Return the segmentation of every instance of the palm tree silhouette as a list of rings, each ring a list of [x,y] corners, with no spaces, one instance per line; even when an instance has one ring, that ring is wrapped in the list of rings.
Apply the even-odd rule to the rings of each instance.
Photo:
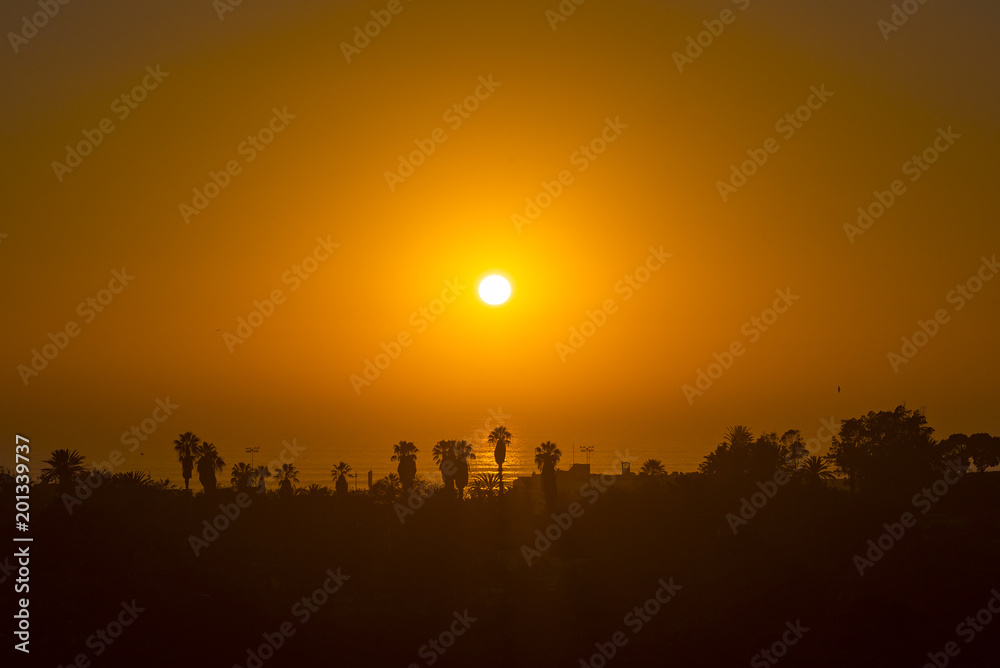
[[[511,439],[511,433],[502,425],[493,429],[489,435],[488,441],[490,445],[494,446],[494,454],[495,460],[498,466],[499,494],[501,497],[503,493],[503,465],[505,461],[507,447],[510,443]]]
[[[664,475],[666,472],[661,461],[657,459],[647,459],[643,464],[640,470],[640,474],[649,476],[656,475]]]
[[[328,497],[331,493],[329,487],[313,483],[308,486],[307,488],[300,490],[300,493],[306,496],[317,497]]]
[[[455,476],[457,472],[457,466],[455,460],[455,440],[443,440],[436,443],[432,451],[432,455],[434,462],[438,464],[446,492],[450,496],[454,494],[455,486]]]
[[[138,471],[127,471],[116,473],[110,477],[109,482],[112,486],[117,488],[132,489],[146,487],[153,487],[157,485],[150,476],[146,472]]]
[[[547,507],[551,510],[555,508],[557,488],[556,488],[555,467],[561,457],[561,452],[555,444],[547,441],[535,448],[535,463],[541,473],[541,484]]]
[[[292,496],[294,492],[292,483],[298,483],[298,472],[294,464],[288,463],[283,463],[280,468],[276,468],[274,474],[275,479],[279,482],[279,493],[284,497]]]
[[[457,488],[459,500],[462,500],[465,487],[469,484],[469,465],[468,460],[477,458],[472,450],[472,446],[462,439],[456,443],[453,450],[457,465],[457,469],[455,477],[455,483]]]
[[[402,489],[399,477],[395,473],[390,473],[385,477],[374,482],[371,487],[371,494],[373,499],[384,502],[393,503],[396,499]]]
[[[480,473],[471,483],[469,487],[470,491],[470,497],[478,500],[491,498],[501,493],[501,482],[498,474],[488,473]]]
[[[352,471],[351,465],[341,461],[330,471],[335,480],[337,495],[342,498],[347,496],[349,491],[349,487],[346,476]]]
[[[393,454],[390,461],[398,461],[397,471],[402,489],[407,490],[412,488],[416,474],[416,453],[419,451],[413,443],[401,440],[393,446]]]
[[[194,467],[194,461],[198,451],[199,445],[199,438],[190,431],[180,435],[178,439],[174,440],[174,448],[177,453],[178,460],[182,465],[182,473],[185,484],[185,490],[189,490],[189,483]]]
[[[241,492],[248,491],[254,486],[254,482],[258,471],[249,464],[245,462],[238,462],[232,467],[231,474],[231,483],[234,489]]]
[[[753,441],[753,436],[751,431],[747,426],[740,425],[729,428],[721,444],[712,452],[705,456],[703,462],[698,466],[701,473],[719,474],[729,477],[738,476],[746,473],[750,470],[751,448]]]
[[[811,484],[818,484],[826,480],[831,480],[836,477],[828,469],[828,459],[825,457],[819,457],[814,455],[806,458],[798,472],[802,479]]]
[[[197,464],[199,479],[207,495],[215,492],[217,485],[216,472],[220,472],[225,468],[225,463],[217,451],[214,444],[203,441],[201,446],[197,450],[198,457]]]
[[[79,476],[87,471],[87,466],[84,462],[85,457],[74,450],[56,449],[51,454],[49,459],[42,461],[49,466],[41,469],[40,481],[44,483],[56,482],[61,493],[72,492],[74,480]]]
[[[271,477],[271,471],[267,465],[258,465],[254,471],[254,479],[256,482],[257,492],[262,494],[266,492],[266,478]]]

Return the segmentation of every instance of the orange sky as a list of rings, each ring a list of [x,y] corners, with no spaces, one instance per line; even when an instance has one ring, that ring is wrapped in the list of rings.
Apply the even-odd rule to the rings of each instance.
[[[177,478],[170,442],[183,430],[213,441],[230,464],[251,444],[273,458],[288,438],[308,445],[300,466],[321,470],[341,459],[384,475],[393,441],[414,440],[427,458],[434,440],[471,436],[496,408],[507,414],[523,458],[543,439],[558,442],[570,460],[570,444],[595,444],[595,465],[627,445],[635,461],[656,455],[672,468],[693,468],[731,424],[815,434],[823,417],[845,418],[899,404],[925,408],[939,433],[1000,431],[995,347],[1000,281],[986,281],[971,300],[948,295],[1000,251],[995,194],[998,152],[995,4],[927,4],[885,40],[876,22],[890,17],[892,3],[692,2],[583,3],[563,22],[545,16],[558,2],[354,2],[244,3],[222,16],[207,0],[154,8],[124,2],[67,4],[32,37],[1,57],[8,103],[2,111],[4,203],[0,255],[5,286],[3,424],[32,438],[38,452],[73,446],[97,461],[122,448],[121,435],[168,397],[178,406],[127,464]],[[487,308],[475,295],[475,280],[496,269],[512,277],[517,292],[504,308]],[[940,309],[945,313],[936,334],[896,373],[888,356]],[[744,350],[705,392],[689,401],[683,388],[732,347]],[[402,333],[410,342],[368,386],[350,380]],[[241,344],[224,337],[276,290],[281,302]],[[844,228],[898,179],[893,204],[862,234]],[[111,130],[74,169],[52,166],[103,121]],[[80,329],[36,375],[23,369],[70,322]],[[398,9],[363,49],[344,49],[360,25]],[[0,27],[13,32],[37,5],[20,0],[0,10]],[[721,32],[688,63],[678,57],[705,22]],[[754,154],[762,164],[734,191],[718,185]],[[785,290],[798,297],[764,330],[754,324]],[[591,312],[602,325],[571,354],[564,347]],[[212,174],[225,187],[191,214]],[[400,156],[418,150],[420,165],[400,181]],[[524,224],[545,183],[556,196]],[[926,171],[907,162],[938,142]],[[806,104],[796,125],[781,119]],[[86,299],[111,300],[98,311]]]

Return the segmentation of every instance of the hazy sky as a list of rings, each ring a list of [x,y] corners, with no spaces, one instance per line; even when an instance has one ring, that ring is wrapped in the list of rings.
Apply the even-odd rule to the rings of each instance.
[[[32,438],[38,460],[54,447],[77,448],[96,461],[121,448],[132,466],[179,478],[170,441],[193,430],[233,464],[251,444],[268,460],[291,438],[307,447],[299,467],[321,471],[342,458],[363,471],[389,472],[392,442],[416,441],[426,468],[433,441],[471,436],[499,409],[516,437],[512,459],[522,461],[541,440],[557,441],[569,463],[571,443],[596,445],[595,466],[611,462],[616,447],[690,471],[731,424],[814,435],[825,417],[846,418],[900,404],[924,408],[938,433],[999,431],[996,340],[1000,285],[989,262],[1000,250],[996,207],[999,7],[989,2],[926,3],[896,29],[889,2],[586,2],[564,17],[557,2],[244,2],[238,6],[191,0],[155,7],[133,2],[69,2],[36,31],[21,24],[39,5],[12,0],[0,12],[7,43],[2,49],[4,214],[0,228],[0,271],[5,285],[2,424]],[[476,280],[492,270],[507,274],[515,283],[515,296],[501,308],[486,307],[475,295]],[[120,437],[168,398],[177,406],[135,454]],[[921,329],[935,332],[910,351],[901,339]],[[384,24],[366,43],[354,30],[380,18]],[[881,215],[856,228],[859,206]],[[708,366],[735,348],[729,369]],[[367,361],[385,366],[361,384]]]

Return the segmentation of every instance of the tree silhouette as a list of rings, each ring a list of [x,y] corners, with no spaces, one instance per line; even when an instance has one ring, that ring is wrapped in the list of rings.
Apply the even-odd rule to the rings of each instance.
[[[272,477],[271,471],[267,465],[258,465],[254,472],[254,480],[257,487],[257,492],[263,495],[266,491],[266,478]]]
[[[541,473],[541,484],[546,504],[551,511],[555,508],[557,491],[556,484],[555,467],[561,457],[561,452],[555,444],[547,441],[535,448],[535,463]]]
[[[416,474],[416,453],[419,451],[413,443],[401,440],[393,446],[394,453],[391,458],[391,461],[398,461],[397,471],[400,483],[405,490],[412,488]]]
[[[902,405],[891,411],[870,412],[862,417],[843,420],[839,433],[833,439],[830,455],[839,472],[847,476],[853,491],[857,485],[868,491],[889,494],[900,493],[940,473],[943,469],[950,448],[947,443],[944,447],[932,438],[933,429],[927,426],[924,414],[919,410],[908,410]]]
[[[48,466],[41,469],[40,476],[40,481],[44,483],[56,482],[60,493],[68,493],[73,490],[74,482],[77,477],[87,472],[87,466],[84,462],[85,458],[75,450],[57,449],[51,452],[50,458],[42,462]]]
[[[782,444],[776,433],[770,432],[759,435],[751,444],[748,449],[749,456],[747,473],[756,480],[772,477],[779,470],[790,471],[794,457],[787,445]]]
[[[961,433],[953,434],[941,442],[942,450],[955,454],[962,459],[964,465],[968,465],[971,460],[977,471],[982,472],[989,468],[1000,465],[1000,437],[990,435],[986,433],[977,433],[970,436]]]
[[[458,468],[455,459],[455,446],[456,442],[453,440],[443,440],[436,443],[432,451],[432,456],[435,463],[438,464],[446,494],[450,496],[454,495],[455,489],[455,476]]]
[[[371,488],[371,495],[374,500],[378,502],[389,503],[394,503],[402,490],[400,479],[396,474],[390,473],[385,477],[374,482]]]
[[[312,497],[328,497],[331,495],[331,491],[329,487],[313,483],[306,488],[298,490],[301,495]]]
[[[467,487],[469,482],[469,465],[468,460],[476,458],[471,445],[462,440],[455,443],[453,451],[455,457],[456,465],[455,483],[457,490],[459,500],[462,500],[465,487]]]
[[[250,491],[254,486],[257,474],[257,470],[249,464],[245,462],[238,462],[232,467],[231,474],[231,483],[234,489],[240,492]]]
[[[182,433],[174,442],[174,448],[177,453],[178,460],[182,465],[182,474],[185,484],[185,490],[189,490],[189,483],[194,467],[194,462],[198,452],[199,446],[199,438],[191,432]]]
[[[661,461],[658,459],[647,459],[640,468],[640,474],[648,476],[657,475],[664,475],[666,472]]]
[[[352,471],[351,465],[341,461],[331,470],[331,474],[335,480],[336,489],[337,495],[342,498],[346,497],[349,491],[349,487],[346,476]]]
[[[197,468],[200,482],[202,484],[206,494],[213,494],[217,487],[216,472],[220,472],[225,468],[225,463],[212,443],[203,442],[197,451]]]
[[[494,457],[498,467],[498,491],[499,497],[503,495],[504,488],[503,481],[503,465],[505,461],[507,448],[511,440],[511,435],[505,426],[501,425],[494,428],[489,435],[488,440],[489,444],[494,446]]]
[[[714,451],[706,455],[699,467],[700,472],[717,476],[728,484],[736,484],[741,480],[749,477],[759,480],[771,477],[779,470],[791,471],[794,455],[790,448],[796,443],[793,432],[787,432],[780,440],[775,432],[763,433],[755,439],[749,427],[740,425],[729,428],[723,440]]]
[[[480,473],[471,482],[469,487],[470,493],[470,498],[477,500],[483,500],[502,495],[500,478],[497,474],[487,473]]]
[[[798,468],[800,464],[808,454],[805,446],[805,442],[799,430],[792,429],[785,432],[780,439],[780,444],[788,451],[788,469],[793,472]]]
[[[132,489],[158,486],[148,474],[148,473],[140,471],[125,471],[113,474],[108,481],[110,487],[122,489]]]
[[[283,497],[287,498],[294,494],[293,483],[298,483],[298,472],[294,464],[288,463],[283,463],[280,467],[275,469],[274,474],[275,479],[279,482],[279,494]]]
[[[699,466],[699,472],[717,475],[730,479],[740,476],[749,472],[750,466],[750,447],[753,441],[752,431],[747,427],[740,425],[729,428],[723,441],[713,452],[705,456],[704,460]]]
[[[796,475],[806,482],[812,484],[819,484],[827,480],[833,480],[835,477],[833,473],[828,470],[828,461],[826,457],[821,457],[813,455],[803,460],[800,468],[797,469]]]

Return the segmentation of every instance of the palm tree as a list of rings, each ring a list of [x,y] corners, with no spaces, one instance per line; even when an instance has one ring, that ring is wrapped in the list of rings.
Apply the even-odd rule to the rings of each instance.
[[[535,448],[535,463],[541,473],[541,483],[547,506],[550,510],[555,508],[556,498],[556,488],[555,467],[561,457],[561,452],[555,444],[547,441]]]
[[[203,441],[197,452],[198,457],[197,464],[199,479],[207,495],[215,492],[217,485],[216,472],[220,472],[224,469],[225,463],[217,451],[214,444]]]
[[[455,461],[455,440],[443,440],[436,443],[432,451],[432,455],[434,462],[438,464],[446,492],[449,496],[454,493],[455,485],[455,476],[458,468]]]
[[[723,441],[715,450],[704,457],[704,461],[699,466],[699,471],[703,473],[723,475],[731,477],[745,474],[750,470],[751,447],[753,440],[752,431],[747,427],[742,425],[729,428]]]
[[[334,478],[336,482],[336,492],[341,498],[346,497],[349,491],[349,487],[346,476],[352,471],[351,465],[341,461],[331,470],[331,474]]]
[[[285,497],[291,496],[294,492],[292,483],[298,483],[298,472],[294,465],[290,463],[283,463],[280,468],[276,468],[274,472],[274,477],[279,483],[279,493]]]
[[[502,484],[498,475],[491,473],[481,473],[470,483],[470,497],[477,500],[482,500],[491,498],[496,495],[502,494],[501,485]]]
[[[836,479],[834,474],[828,470],[828,458],[813,455],[806,458],[802,463],[799,473],[805,481],[814,484],[822,483],[823,481]]]
[[[374,482],[371,488],[371,494],[373,499],[390,503],[394,502],[402,489],[399,477],[395,473],[390,473],[385,477]]]
[[[328,486],[321,486],[315,483],[308,485],[308,487],[299,491],[300,493],[307,496],[316,497],[329,497],[331,492]]]
[[[254,479],[256,482],[257,488],[257,492],[262,494],[266,492],[266,478],[272,477],[271,471],[267,465],[258,465],[254,472]]]
[[[640,470],[640,474],[648,476],[659,475],[664,475],[666,472],[661,461],[657,459],[647,459],[643,464]]]
[[[397,471],[400,483],[403,489],[408,489],[412,488],[416,473],[416,454],[418,451],[413,442],[401,441],[393,446],[393,454],[390,461],[398,461]]]
[[[110,479],[111,486],[125,488],[155,487],[156,484],[148,473],[140,471],[127,471],[113,474]]]
[[[468,460],[477,458],[472,450],[472,446],[462,439],[456,443],[454,447],[454,451],[457,467],[455,478],[455,482],[458,492],[458,499],[462,500],[465,487],[469,484],[469,467]]]
[[[489,435],[488,440],[489,444],[494,446],[494,454],[495,460],[498,466],[499,486],[499,495],[502,496],[503,492],[503,465],[505,461],[507,447],[511,441],[511,435],[505,426],[501,425],[494,428]]]
[[[250,491],[254,485],[257,472],[251,465],[245,462],[238,462],[232,467],[231,476],[231,484],[237,491],[241,492]]]
[[[739,425],[729,428],[724,439],[724,443],[728,445],[730,449],[737,450],[741,448],[748,447],[753,440],[752,432],[749,427],[742,425]]]
[[[49,466],[41,469],[40,481],[44,483],[56,482],[60,491],[66,493],[71,491],[76,478],[87,471],[87,466],[84,462],[85,457],[74,450],[56,449],[51,454],[49,459],[42,461]]]
[[[199,440],[197,436],[190,432],[183,433],[174,442],[174,448],[177,453],[178,460],[182,465],[182,473],[185,484],[185,490],[189,490],[189,483],[194,466],[194,461],[198,451],[199,445]]]

